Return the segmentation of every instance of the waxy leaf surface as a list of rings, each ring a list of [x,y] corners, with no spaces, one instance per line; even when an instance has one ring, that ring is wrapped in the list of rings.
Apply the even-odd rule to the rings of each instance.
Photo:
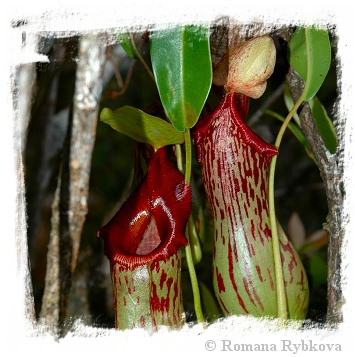
[[[337,139],[335,131],[333,124],[331,120],[327,114],[326,110],[317,97],[313,97],[309,102],[311,108],[312,116],[314,120],[325,145],[330,153],[334,154],[336,152],[337,144]]]
[[[184,137],[182,133],[177,130],[169,123],[157,117],[151,116],[140,110],[129,106],[124,106],[114,111],[107,108],[103,109],[100,115],[100,120],[108,124],[117,131],[130,137],[136,141],[149,144],[153,146],[155,150],[167,145],[180,144],[184,142]]]
[[[323,82],[329,70],[331,59],[331,52],[328,32],[325,30],[317,29],[313,27],[306,27],[308,28],[298,27],[292,37],[289,44],[289,61],[291,65],[299,74],[305,82],[305,96],[304,100],[307,101],[312,98],[317,93]]]
[[[161,100],[167,116],[176,129],[183,132],[188,128],[192,128],[196,123],[208,96],[212,81],[212,69],[210,53],[209,36],[209,32],[207,28],[192,25],[190,26],[179,26],[153,33],[150,42],[151,56],[153,71]]]
[[[326,110],[322,104],[316,96],[308,101],[310,106],[313,118],[316,124],[318,130],[322,138],[325,145],[330,153],[334,154],[336,152],[337,144],[337,139],[335,130],[333,124],[331,120],[327,114]],[[284,100],[287,108],[290,112],[294,104],[292,97],[289,91],[285,89],[284,94]],[[303,144],[308,154],[310,151],[309,145],[302,132],[302,135],[298,134],[294,132],[296,136],[300,141]],[[300,127],[300,121],[299,117],[296,112],[294,115],[294,119],[298,126]],[[288,123],[291,130],[292,123]],[[300,129],[296,130],[300,133]]]

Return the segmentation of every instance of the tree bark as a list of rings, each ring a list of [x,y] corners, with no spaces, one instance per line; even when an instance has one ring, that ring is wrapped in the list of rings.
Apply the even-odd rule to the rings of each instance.
[[[106,48],[104,39],[100,38],[101,35],[86,35],[81,38],[79,51],[73,107],[69,120],[68,132],[63,154],[60,178],[58,182],[56,195],[52,208],[52,228],[47,259],[46,285],[42,305],[41,317],[45,319],[51,332],[63,336],[66,332],[66,322],[68,306],[68,299],[70,291],[72,278],[76,266],[80,245],[81,234],[87,213],[87,205],[92,154],[95,138],[98,113],[102,89],[102,80]]]
[[[89,35],[82,38],[79,51],[79,58],[74,99],[73,125],[71,139],[70,164],[70,187],[69,228],[73,243],[73,253],[71,261],[71,270],[74,271],[76,265],[80,243],[80,238],[87,211],[87,202],[88,196],[92,154],[95,141],[98,112],[99,108],[102,89],[103,70],[106,57],[106,47],[102,38],[96,35]]]
[[[17,206],[15,227],[16,227],[15,235],[17,252],[17,274],[23,283],[22,287],[23,293],[23,305],[24,309],[23,314],[25,321],[33,327],[35,322],[35,313],[33,291],[30,271],[29,254],[26,227],[25,181],[24,174],[24,149],[26,145],[26,136],[32,102],[32,91],[36,77],[35,70],[35,64],[30,63],[19,66],[14,77],[13,98],[14,108],[16,113],[14,126],[14,156],[15,168],[17,173],[16,178],[17,195],[16,196],[16,206]],[[35,52],[37,48],[37,37],[33,34],[29,34],[26,39],[26,46]]]
[[[342,227],[343,219],[343,168],[341,164],[341,148],[343,141],[338,132],[338,148],[337,153],[332,155],[326,148],[313,119],[309,105],[305,102],[299,114],[302,129],[314,155],[324,184],[328,207],[328,213],[324,228],[328,233],[328,275],[327,273],[328,286],[327,297],[328,295],[327,322],[331,324],[343,322],[342,308],[344,301],[341,284],[341,276],[342,272],[341,263],[341,253],[342,255],[344,228]],[[303,79],[290,67],[287,79],[291,93],[296,102],[301,93],[303,88]]]
[[[51,229],[50,238],[48,246],[47,261],[47,267],[45,281],[45,286],[42,301],[42,305],[40,315],[40,319],[43,319],[50,333],[56,336],[58,333],[60,291],[59,282],[60,284],[59,273],[60,260],[59,241],[59,227],[60,223],[59,212],[60,191],[61,179],[61,169],[60,171],[58,181],[58,185],[56,189],[52,206]]]

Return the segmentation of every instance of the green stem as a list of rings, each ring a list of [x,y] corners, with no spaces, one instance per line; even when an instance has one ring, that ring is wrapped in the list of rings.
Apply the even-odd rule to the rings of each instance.
[[[273,156],[270,165],[269,186],[268,184],[269,192],[268,191],[269,198],[270,220],[272,236],[272,240],[274,256],[276,280],[276,286],[278,306],[278,317],[284,320],[288,319],[287,303],[286,292],[284,282],[282,265],[280,251],[279,240],[277,228],[277,222],[275,210],[274,193],[274,185],[277,156]],[[294,114],[302,103],[304,98],[304,92],[303,92],[287,116],[280,129],[275,142],[275,147],[279,149],[283,135]]]
[[[297,140],[298,140],[305,150],[310,159],[317,165],[317,163],[312,152],[311,151],[308,143],[302,131],[296,122],[296,124],[289,122],[288,127],[289,130],[293,133]],[[266,109],[264,112],[265,115],[268,115],[277,119],[284,123],[285,119],[285,118],[279,114],[273,111]],[[292,118],[295,120],[295,117]]]
[[[132,32],[131,34],[130,32],[130,36],[133,48],[134,48],[135,54],[137,58],[149,75],[152,79],[154,83],[155,82],[155,78],[153,73],[140,54],[137,48],[136,47]]]
[[[180,172],[183,173],[183,168],[182,153],[181,146],[180,144],[176,144],[175,147],[175,153],[177,161],[177,167]]]
[[[190,130],[188,129],[187,128],[184,134],[185,138],[185,150],[186,160],[185,177],[185,181],[189,183],[190,183],[191,177],[192,156],[191,145]]]
[[[189,242],[185,249],[186,256],[186,260],[190,277],[193,295],[194,304],[194,308],[196,316],[198,323],[204,324],[204,318],[201,306],[201,301],[197,277],[193,261],[191,249],[189,233],[187,228],[186,232],[187,238]],[[185,153],[186,157],[185,180],[186,182],[190,183],[191,177],[192,156],[191,151],[191,144],[190,131],[188,128],[185,132]]]
[[[198,323],[204,324],[204,318],[201,305],[201,301],[197,277],[193,262],[192,254],[191,249],[190,242],[185,248],[186,261],[187,263],[192,288],[194,304],[194,308],[196,316]],[[188,230],[187,232],[187,237],[189,241],[189,239]]]

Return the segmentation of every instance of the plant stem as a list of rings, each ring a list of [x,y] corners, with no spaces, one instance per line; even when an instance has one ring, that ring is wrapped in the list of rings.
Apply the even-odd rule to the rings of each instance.
[[[183,173],[183,169],[182,154],[181,146],[180,144],[176,144],[175,147],[175,153],[177,161],[177,167],[180,172]]]
[[[135,65],[138,62],[135,60],[134,59],[131,63],[123,86],[118,92],[114,92],[111,94],[113,98],[116,98],[123,95],[126,91],[130,82],[133,72]]]
[[[185,248],[186,260],[190,277],[193,295],[194,304],[194,308],[196,316],[198,323],[204,324],[203,312],[202,312],[200,295],[197,277],[193,261],[191,249],[190,239],[188,229],[186,231],[187,238],[189,242]],[[186,157],[185,180],[186,182],[190,183],[191,177],[192,156],[191,153],[191,144],[190,131],[188,128],[185,132],[185,153]]]
[[[130,35],[131,41],[135,51],[135,54],[137,58],[147,72],[150,77],[152,78],[153,82],[155,82],[155,78],[153,73],[140,54],[138,49],[136,48],[134,38],[132,33],[130,33]]]
[[[185,177],[185,181],[189,183],[190,183],[191,179],[191,173],[192,159],[191,144],[190,131],[191,130],[187,129],[184,134],[185,138],[185,152],[186,160]]]
[[[198,323],[204,324],[204,318],[202,310],[201,303],[199,288],[198,283],[196,272],[194,267],[192,255],[190,243],[185,247],[185,250],[186,260],[189,272],[191,283],[193,295],[194,304],[194,308],[196,316]],[[189,239],[188,230],[187,232],[187,237],[189,241]]]
[[[282,265],[280,251],[279,240],[277,228],[277,222],[275,210],[274,193],[274,185],[277,156],[273,156],[271,160],[270,167],[269,183],[268,188],[270,216],[270,220],[272,236],[272,240],[274,256],[276,280],[276,285],[278,308],[278,317],[284,320],[288,319],[287,303],[286,292],[284,282]],[[294,114],[302,103],[304,98],[304,92],[303,92],[287,116],[280,129],[275,142],[275,147],[279,149],[283,135]]]
[[[317,165],[317,163],[313,154],[310,149],[309,145],[302,131],[299,126],[289,122],[288,125],[288,129],[293,133],[297,140],[298,140],[305,150],[310,159]],[[264,112],[265,115],[268,115],[277,119],[284,123],[285,119],[285,118],[279,114],[270,110],[266,109]]]

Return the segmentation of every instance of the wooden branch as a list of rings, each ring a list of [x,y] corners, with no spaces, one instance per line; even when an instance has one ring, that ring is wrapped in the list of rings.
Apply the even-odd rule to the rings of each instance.
[[[74,97],[74,103],[73,124],[71,140],[70,165],[70,195],[69,218],[69,228],[73,243],[73,254],[71,262],[71,270],[74,271],[76,265],[80,243],[80,238],[87,211],[87,204],[92,153],[95,141],[98,113],[102,89],[102,80],[104,65],[106,57],[105,53],[106,49],[103,39],[96,35],[89,35],[81,39],[79,54],[79,59],[77,72],[76,87]]]
[[[63,336],[66,332],[66,322],[68,306],[68,301],[73,273],[78,259],[81,235],[87,212],[87,204],[92,154],[95,140],[97,120],[102,88],[102,80],[106,48],[104,39],[97,35],[86,35],[81,38],[79,51],[73,107],[72,114],[69,120],[68,132],[66,142],[64,146],[60,178],[58,182],[56,196],[52,206],[52,228],[47,259],[46,285],[42,305],[41,316],[45,321],[53,334]]]
[[[342,189],[343,183],[342,181],[343,171],[340,158],[340,152],[339,147],[336,154],[332,155],[326,148],[313,119],[310,108],[308,104],[304,104],[300,114],[301,125],[302,129],[315,157],[324,184],[328,206],[328,214],[324,228],[328,233],[328,298],[327,321],[330,324],[339,323],[343,321],[342,308],[344,301],[341,284],[341,268],[342,240],[344,233],[344,229],[342,226],[343,196]],[[299,75],[290,67],[287,79],[292,95],[295,101],[302,92],[303,86],[303,81]],[[342,138],[338,138],[340,144]]]
[[[16,113],[14,127],[14,158],[16,173],[16,208],[15,238],[17,253],[18,278],[23,280],[23,284],[21,288],[23,303],[23,316],[25,321],[20,323],[28,323],[33,327],[36,319],[32,284],[30,271],[29,250],[27,237],[26,220],[25,180],[24,175],[24,152],[26,145],[26,137],[28,125],[30,117],[30,110],[32,102],[32,96],[36,75],[34,63],[20,65],[15,73],[14,80],[13,97],[14,107]],[[38,40],[36,36],[28,33],[26,46],[31,47],[35,51],[37,50]]]
[[[60,190],[61,184],[61,174],[62,170],[60,168],[60,172],[52,206],[51,229],[50,237],[47,256],[47,267],[45,279],[45,286],[42,301],[42,305],[40,315],[40,319],[43,320],[46,325],[49,332],[55,336],[58,334],[59,310],[59,300],[60,292],[59,281],[60,283],[59,274],[59,261],[60,257],[59,244],[59,227],[60,223],[59,212]]]

